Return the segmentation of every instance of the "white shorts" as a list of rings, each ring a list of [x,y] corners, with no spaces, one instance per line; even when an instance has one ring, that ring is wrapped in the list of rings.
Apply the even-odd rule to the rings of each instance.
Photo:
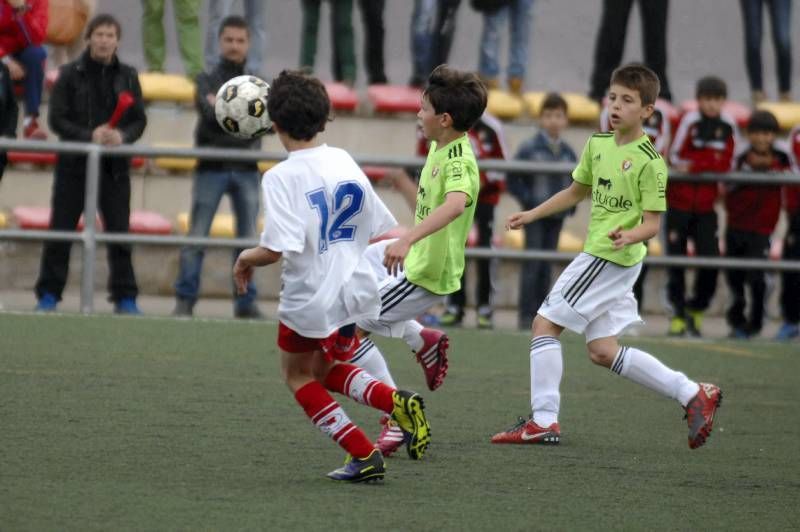
[[[397,239],[390,239],[381,241],[371,245],[365,250],[365,256],[372,267],[378,280],[379,292],[381,299],[381,309],[379,318],[375,320],[363,320],[357,322],[357,326],[363,330],[384,336],[397,338],[401,337],[405,329],[405,322],[414,319],[434,306],[444,301],[445,296],[432,293],[426,289],[412,283],[405,278],[404,272],[400,272],[397,277],[389,275],[383,263],[385,248]]]
[[[626,328],[634,324],[642,323],[632,290],[642,267],[641,263],[628,267],[624,267],[598,257],[581,252],[567,267],[558,278],[551,291],[537,312],[552,322],[580,334],[584,334],[587,343],[595,339],[619,335]]]

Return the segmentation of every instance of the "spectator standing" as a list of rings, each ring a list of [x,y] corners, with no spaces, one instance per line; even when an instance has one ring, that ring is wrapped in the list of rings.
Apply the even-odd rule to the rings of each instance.
[[[776,336],[776,340],[787,341],[800,336],[800,271],[784,271],[781,276],[781,294],[780,298],[783,322]],[[784,239],[783,260],[800,260],[800,185],[785,185],[783,190],[784,198],[784,206],[788,221],[788,228]],[[789,142],[795,165],[793,169],[795,173],[800,172],[798,161],[800,161],[800,126],[796,126],[789,135]]]
[[[200,159],[193,184],[189,237],[207,237],[222,196],[228,193],[236,218],[236,233],[239,238],[255,237],[260,193],[260,180],[256,162]],[[195,146],[208,147],[259,150],[261,139],[237,139],[227,134],[217,123],[214,107],[218,90],[225,82],[234,77],[248,73],[245,66],[249,46],[247,21],[241,17],[233,15],[223,20],[218,31],[221,56],[214,68],[198,75],[195,104],[199,117],[195,132]],[[196,246],[187,246],[182,249],[180,257],[180,270],[175,284],[176,300],[174,315],[191,317],[199,292],[204,249]],[[257,295],[255,284],[251,278],[245,292],[239,295],[232,285],[235,300],[234,315],[239,318],[258,318],[262,316],[255,302]],[[235,249],[232,257],[234,262],[241,250]]]
[[[732,165],[738,133],[735,121],[721,109],[727,97],[727,87],[724,81],[710,75],[699,80],[696,89],[698,110],[686,113],[681,120],[671,148],[670,157],[674,170],[691,173],[724,173],[729,171]],[[717,216],[714,207],[718,192],[718,184],[714,182],[694,182],[678,181],[670,184],[667,191],[668,207],[666,218],[667,242],[668,255],[682,256],[687,254],[687,239],[693,239],[697,256],[716,257],[719,253]],[[668,270],[667,293],[674,314],[669,329],[669,335],[681,336],[687,333],[693,336],[700,336],[703,316],[716,290],[717,270],[713,268],[699,268],[695,280],[693,297],[687,301],[685,294],[684,268],[676,267]]]
[[[250,72],[263,76],[263,58],[266,53],[266,31],[265,26],[266,0],[243,0],[245,21],[247,19],[250,45],[247,57],[246,69]],[[233,9],[234,0],[209,0],[209,16],[205,42],[205,65],[207,70],[211,70],[220,61],[219,36],[219,29],[223,20],[230,15]]]
[[[531,30],[531,23],[533,0],[473,0],[473,5],[481,8],[483,19],[483,29],[479,52],[479,73],[486,81],[489,88],[498,88],[500,71],[499,60],[499,47],[501,34],[505,33],[503,28],[507,22],[510,26],[509,49],[509,62],[507,70],[507,84],[510,92],[517,95],[521,94],[525,78],[528,59],[528,53]]]
[[[521,145],[514,159],[539,162],[577,162],[577,157],[571,146],[562,139],[562,133],[568,127],[567,103],[558,93],[549,93],[543,101],[539,119],[539,131]],[[537,311],[549,292],[551,284],[551,264],[545,260],[529,260],[522,263],[520,279],[518,310],[518,329],[528,330]],[[522,210],[529,210],[543,203],[552,196],[569,186],[572,180],[569,171],[561,175],[514,172],[508,174],[507,185],[509,191],[519,202]],[[564,218],[575,211],[571,209],[533,222],[525,226],[525,249],[556,250]]]
[[[146,125],[146,117],[137,73],[134,68],[120,62],[116,54],[121,32],[120,24],[112,15],[98,14],[89,23],[85,33],[89,46],[79,59],[62,67],[51,95],[49,111],[49,127],[64,141],[92,142],[109,146],[135,142],[142,134]],[[84,208],[84,196],[86,173],[86,155],[60,154],[56,163],[51,205],[50,230],[74,231]],[[130,212],[130,160],[123,157],[102,158],[100,166],[98,207],[107,233],[128,233]],[[53,311],[60,300],[67,279],[71,242],[53,242],[44,244],[40,273],[35,290],[38,300],[37,311]],[[140,314],[136,299],[138,292],[131,259],[130,245],[108,244],[107,249],[109,265],[109,292],[117,313]],[[124,114],[115,129],[108,125],[121,92],[129,92],[135,102]]]
[[[489,170],[480,170],[480,186],[473,224],[477,227],[478,247],[491,248],[494,225],[494,213],[505,184],[505,173]],[[502,130],[502,125],[499,120],[485,110],[479,120],[469,129],[468,133],[474,154],[478,160],[487,159],[506,159],[506,151]],[[493,328],[493,287],[492,262],[488,259],[476,259],[477,273],[477,282],[475,296],[475,306],[477,310],[477,320],[478,328]],[[447,326],[461,325],[466,305],[466,275],[467,267],[466,262],[459,289],[447,296],[447,309],[440,319],[441,324]]]
[[[774,231],[780,213],[782,189],[780,184],[729,184],[726,188],[725,204],[727,213],[726,252],[728,257],[767,259],[770,247],[770,236]],[[744,270],[728,269],[726,275],[731,294],[731,300],[727,313],[727,320],[731,329],[730,334],[731,338],[746,339],[758,335],[762,330],[766,291],[765,273],[761,270],[755,269]],[[778,122],[774,115],[767,111],[755,111],[750,118],[747,133],[748,144],[736,159],[736,170],[764,173],[790,171],[792,167],[790,156],[788,152],[776,146],[775,140],[779,129]],[[746,315],[745,285],[748,285],[751,297],[749,315]]]
[[[760,103],[766,99],[763,83],[763,77],[761,53],[761,45],[763,33],[763,14],[765,3],[769,12],[773,46],[775,50],[778,81],[779,99],[783,101],[791,101],[791,76],[792,62],[791,39],[791,0],[740,0],[741,11],[745,37],[745,61],[751,89],[751,98],[754,105]]]
[[[593,71],[591,76],[589,96],[599,102],[603,99],[613,70],[620,65],[624,50],[628,21],[634,0],[603,0],[601,22],[597,34],[595,46]],[[667,61],[667,29],[669,0],[639,0],[638,5],[641,18],[643,35],[644,63],[656,73],[660,81],[660,98],[671,101],[672,97],[666,73]]]
[[[411,35],[412,75],[408,85],[422,88],[429,75],[436,66],[447,63],[454,36],[456,17],[461,0],[415,0],[411,23]]]
[[[12,80],[22,82],[24,89],[24,106],[23,137],[41,140],[46,139],[46,133],[39,127],[38,119],[44,80],[44,64],[46,57],[46,52],[42,44],[45,38],[48,20],[48,0],[0,0],[0,59],[8,68]]]
[[[387,84],[384,61],[384,44],[385,30],[383,16],[385,8],[385,0],[359,0],[359,6],[361,11],[365,37],[364,52],[368,84]]]
[[[356,78],[356,67],[354,46],[354,34],[352,22],[353,0],[329,0],[331,12],[332,66],[334,79],[352,87]],[[313,72],[314,68],[317,46],[320,12],[322,0],[302,0],[302,32],[300,65],[305,72]]]
[[[173,0],[173,7],[178,39],[179,49],[183,62],[187,77],[194,79],[203,69],[202,51],[202,40],[199,22],[199,16],[202,0]],[[142,26],[142,38],[145,60],[150,71],[163,72],[166,53],[165,34],[163,22],[166,0],[142,0],[143,9]]]
[[[12,138],[16,137],[16,133],[18,118],[18,108],[9,71],[5,64],[0,63],[0,136]],[[5,151],[0,151],[0,180],[2,180],[3,175],[7,161],[7,156]]]

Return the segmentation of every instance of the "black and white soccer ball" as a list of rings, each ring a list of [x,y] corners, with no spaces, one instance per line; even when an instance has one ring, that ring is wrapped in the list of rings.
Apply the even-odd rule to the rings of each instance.
[[[272,124],[267,113],[267,101],[270,87],[266,82],[256,76],[244,75],[229,79],[218,91],[215,106],[215,113],[218,124],[229,134],[240,139],[253,139],[261,136],[270,131]]]

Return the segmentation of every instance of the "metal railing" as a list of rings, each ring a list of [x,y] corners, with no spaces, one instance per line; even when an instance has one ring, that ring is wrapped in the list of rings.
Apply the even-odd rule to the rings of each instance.
[[[93,313],[95,262],[98,243],[139,244],[173,246],[191,245],[216,248],[239,248],[256,246],[259,239],[204,238],[185,236],[98,233],[96,223],[100,162],[102,156],[122,156],[206,158],[246,161],[281,160],[287,156],[284,152],[272,152],[207,148],[176,148],[127,145],[108,147],[90,143],[64,142],[22,141],[0,138],[0,151],[37,152],[51,152],[87,155],[83,232],[0,229],[0,240],[21,241],[58,241],[77,242],[83,245],[80,306],[83,313]],[[649,256],[644,260],[647,264],[658,267],[697,267],[731,269],[759,269],[775,271],[800,271],[800,261],[672,256]],[[747,183],[800,184],[800,174],[770,174],[767,180],[762,173],[733,172],[722,175],[670,172],[670,181],[697,181]],[[514,250],[487,248],[468,248],[465,253],[468,258],[490,258],[515,261],[542,260],[554,262],[570,262],[578,253],[535,250]],[[481,169],[525,172],[550,175],[570,173],[575,166],[570,163],[480,160]],[[353,157],[359,164],[395,167],[411,167],[422,166],[426,160],[421,158],[374,156],[362,155]]]

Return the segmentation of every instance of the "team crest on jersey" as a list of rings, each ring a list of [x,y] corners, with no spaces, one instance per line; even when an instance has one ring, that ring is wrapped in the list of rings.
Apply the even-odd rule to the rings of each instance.
[[[624,172],[628,171],[631,167],[632,165],[632,161],[627,159],[625,159],[622,163],[622,171]]]
[[[438,166],[434,166],[431,172],[431,177],[434,178],[438,175],[440,170]]]

